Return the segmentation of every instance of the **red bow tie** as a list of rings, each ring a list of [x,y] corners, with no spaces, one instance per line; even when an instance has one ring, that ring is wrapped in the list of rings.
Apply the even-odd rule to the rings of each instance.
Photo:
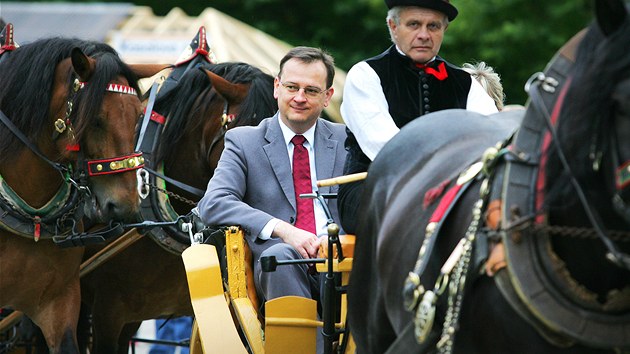
[[[428,74],[432,75],[436,78],[441,81],[447,78],[448,74],[445,68],[445,66],[444,62],[439,62],[441,63],[437,66],[437,70],[430,66],[426,64],[415,64],[418,68],[422,69]]]

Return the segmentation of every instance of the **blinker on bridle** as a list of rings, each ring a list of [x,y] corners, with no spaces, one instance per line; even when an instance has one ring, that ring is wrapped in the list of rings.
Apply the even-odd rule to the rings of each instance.
[[[224,103],[223,112],[222,111],[221,121],[220,132],[214,137],[206,154],[208,158],[212,152],[217,143],[223,139],[228,129],[229,124],[231,124],[236,118],[235,114],[229,114],[229,103],[226,98]]]
[[[141,151],[132,154],[111,158],[86,160],[87,166],[88,176],[93,176],[120,173],[138,169],[144,166],[144,158]],[[70,140],[74,142],[75,138],[72,127],[72,123],[70,119],[73,109],[73,102],[76,95],[79,90],[85,87],[86,83],[75,78],[72,89],[73,93],[68,99],[66,107],[65,119],[58,118],[54,124],[55,131],[53,135],[53,141],[61,134],[67,131],[69,135]],[[133,88],[125,85],[109,83],[105,90],[109,92],[132,95],[136,96],[138,92]],[[66,145],[66,150],[71,151],[80,151],[80,144],[76,143]]]

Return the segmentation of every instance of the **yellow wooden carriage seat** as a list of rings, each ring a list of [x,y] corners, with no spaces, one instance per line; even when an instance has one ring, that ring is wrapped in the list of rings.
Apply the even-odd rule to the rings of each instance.
[[[226,229],[226,252],[228,275],[228,284],[223,284],[218,256],[214,245],[194,244],[182,253],[186,269],[192,303],[196,318],[191,339],[191,353],[245,353],[250,352],[255,354],[316,353],[316,331],[323,326],[322,321],[317,320],[317,305],[315,300],[292,296],[277,298],[265,303],[265,317],[263,321],[258,313],[259,304],[254,285],[252,256],[242,231],[239,227],[234,226]],[[341,274],[341,286],[347,285],[352,267],[355,237],[351,235],[339,235],[343,257],[340,261],[338,249],[333,245],[334,258],[333,271]],[[337,177],[317,182],[318,187],[329,186],[357,181],[367,178],[367,172]],[[346,295],[342,294],[340,304],[340,322],[335,324],[335,328],[346,328],[347,300]],[[320,246],[319,258],[327,258],[328,245],[326,238]],[[356,349],[350,335],[345,352],[354,353]],[[317,264],[317,269],[321,274],[328,271],[328,262]],[[248,350],[243,345],[246,341]]]
[[[194,245],[184,252],[203,246],[203,250],[197,250],[203,253],[194,257],[184,256],[184,260],[189,259],[186,267],[196,321],[191,340],[191,353],[235,353],[248,352],[243,344],[245,340],[250,351],[255,354],[264,353],[315,353],[317,332],[323,326],[323,322],[317,319],[317,304],[315,300],[290,295],[265,302],[265,317],[262,321],[257,309],[260,303],[257,297],[253,280],[253,271],[251,254],[242,230],[237,226],[226,228],[226,252],[228,275],[228,282],[223,290],[217,288],[222,283],[216,250],[210,245]],[[354,246],[354,236],[341,235],[343,260],[334,259],[333,270],[341,273],[342,285],[347,284],[352,265],[352,257]],[[345,328],[345,320],[347,312],[345,293],[341,299],[341,321],[335,324],[337,328]],[[320,258],[327,257],[327,242],[323,242],[320,248]],[[327,272],[328,263],[319,263],[316,269],[321,272]],[[354,343],[350,340],[346,352],[354,352]],[[206,269],[204,279],[199,278],[199,268]],[[335,256],[339,254],[335,246]],[[205,263],[202,266],[192,263]],[[215,284],[208,287],[207,283]],[[191,257],[197,261],[190,261]]]

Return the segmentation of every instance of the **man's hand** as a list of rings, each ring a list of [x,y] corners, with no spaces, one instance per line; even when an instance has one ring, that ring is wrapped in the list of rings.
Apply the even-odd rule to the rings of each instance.
[[[273,230],[272,236],[279,237],[286,243],[293,247],[306,259],[316,257],[320,243],[320,239],[314,234],[298,228],[284,221],[280,221]]]

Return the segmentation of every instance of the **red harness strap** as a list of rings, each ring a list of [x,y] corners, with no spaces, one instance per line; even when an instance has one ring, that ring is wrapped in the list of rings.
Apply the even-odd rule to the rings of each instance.
[[[144,158],[141,153],[134,153],[132,154],[113,158],[89,160],[87,163],[88,169],[88,175],[91,176],[104,175],[136,170],[144,167]]]
[[[164,125],[166,120],[166,118],[162,115],[154,111],[151,114],[151,115],[150,119],[161,125]]]
[[[461,193],[463,187],[465,186],[477,176],[483,166],[482,162],[476,162],[464,170],[458,177],[454,186],[451,187],[442,197],[437,207],[431,216],[427,229],[432,229],[445,218],[452,206],[456,201]],[[448,180],[443,182],[437,187],[431,189],[425,193],[425,203],[428,198],[434,198],[438,195],[428,195],[437,193],[438,190],[442,190],[451,182]]]
[[[448,190],[443,196],[440,200],[439,205],[433,213],[429,221],[431,223],[435,222],[436,223],[440,222],[444,217],[447,211],[451,205],[452,205],[462,186],[462,184],[456,184]]]
[[[544,201],[545,191],[545,170],[547,159],[547,152],[552,139],[551,134],[548,130],[544,135],[541,151],[541,156],[536,185],[536,210],[541,210]],[[571,82],[572,78],[568,78],[560,93],[558,98],[554,106],[551,116],[551,123],[555,126],[561,111],[562,105]],[[544,222],[545,215],[538,214],[535,219],[536,223],[540,223]]]

